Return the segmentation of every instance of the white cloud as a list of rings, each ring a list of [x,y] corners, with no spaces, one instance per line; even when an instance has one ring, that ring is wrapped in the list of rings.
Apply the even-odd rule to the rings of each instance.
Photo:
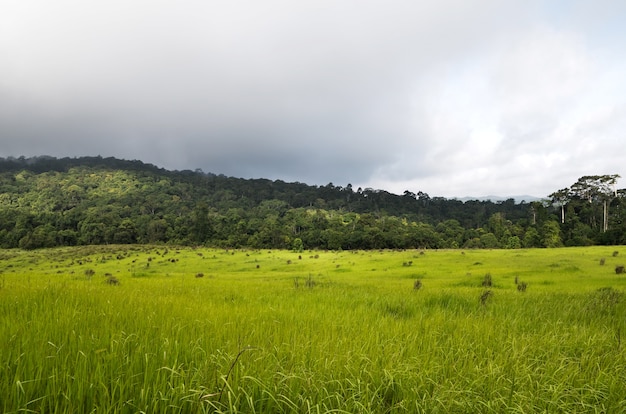
[[[534,25],[526,29],[483,44],[483,49],[466,59],[453,61],[430,85],[429,94],[417,96],[419,116],[428,113],[421,125],[433,141],[424,147],[428,174],[411,179],[405,176],[402,181],[396,181],[397,173],[386,179],[384,166],[376,185],[401,192],[400,184],[412,190],[420,189],[449,195],[480,195],[506,192],[519,194],[525,192],[540,196],[546,194],[559,185],[570,185],[565,180],[574,181],[581,175],[593,173],[592,168],[621,169],[620,164],[612,161],[605,162],[612,157],[600,150],[621,131],[626,131],[623,125],[615,125],[616,120],[609,116],[623,100],[603,86],[609,78],[623,89],[624,81],[615,77],[615,61],[598,62],[582,35],[571,30],[560,30],[542,25]],[[392,171],[412,171],[411,166],[394,165]],[[598,101],[606,106],[601,117],[596,116]]]

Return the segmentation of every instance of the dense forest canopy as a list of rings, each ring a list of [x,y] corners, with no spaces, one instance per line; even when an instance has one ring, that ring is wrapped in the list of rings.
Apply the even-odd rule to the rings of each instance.
[[[626,228],[623,207],[626,191],[616,189],[617,175],[583,176],[569,188],[556,191],[543,201],[516,203],[514,199],[498,202],[471,200],[466,202],[407,191],[399,195],[380,190],[333,185],[315,186],[278,180],[233,178],[199,171],[169,171],[143,162],[97,157],[65,158],[43,157],[27,158],[0,158],[0,248],[31,248],[94,244],[164,243],[202,245],[235,248],[343,249],[422,248],[514,248],[626,243]]]

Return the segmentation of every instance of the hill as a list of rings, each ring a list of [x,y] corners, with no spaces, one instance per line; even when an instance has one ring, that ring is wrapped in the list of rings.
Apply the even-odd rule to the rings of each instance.
[[[352,249],[546,246],[574,240],[563,233],[558,222],[558,210],[540,203],[517,203],[512,199],[497,202],[472,200],[465,202],[430,196],[422,192],[397,195],[381,190],[336,186],[331,183],[321,186],[262,179],[242,179],[198,171],[169,171],[144,162],[97,157],[65,158],[42,157],[30,158],[0,158],[0,247],[36,248],[67,245],[149,243],[199,244],[223,247],[284,248]],[[589,232],[581,241],[587,244],[603,242],[602,234]]]
[[[460,197],[459,200],[464,202],[473,200],[484,201],[500,202],[512,199],[517,203],[523,203],[521,202],[529,203],[535,201],[539,201],[543,198],[529,195],[513,195],[504,197],[495,195],[488,195],[486,196],[481,196],[477,197],[473,196]]]

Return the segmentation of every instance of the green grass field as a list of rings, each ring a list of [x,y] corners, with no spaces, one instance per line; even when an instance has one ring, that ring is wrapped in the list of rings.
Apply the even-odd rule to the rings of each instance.
[[[198,249],[157,246],[101,246],[28,251],[0,250],[0,408],[1,412],[128,413],[282,413],[344,412],[349,413],[478,413],[581,412],[620,413],[626,409],[626,297],[626,274],[616,274],[616,267],[626,264],[626,253],[619,247],[602,247],[520,250],[306,252]]]

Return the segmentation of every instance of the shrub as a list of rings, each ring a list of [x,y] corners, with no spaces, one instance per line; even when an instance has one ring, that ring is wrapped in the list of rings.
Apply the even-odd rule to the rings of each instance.
[[[481,294],[480,299],[480,301],[482,305],[486,305],[486,304],[490,298],[493,294],[491,290],[486,290]]]
[[[618,274],[622,274],[626,272],[626,269],[624,265],[620,265],[615,267],[615,273]]]
[[[119,285],[120,283],[118,279],[114,276],[108,276],[105,282],[110,285]]]
[[[297,253],[302,253],[304,249],[304,247],[302,239],[298,238],[295,238],[292,245],[292,250]]]

